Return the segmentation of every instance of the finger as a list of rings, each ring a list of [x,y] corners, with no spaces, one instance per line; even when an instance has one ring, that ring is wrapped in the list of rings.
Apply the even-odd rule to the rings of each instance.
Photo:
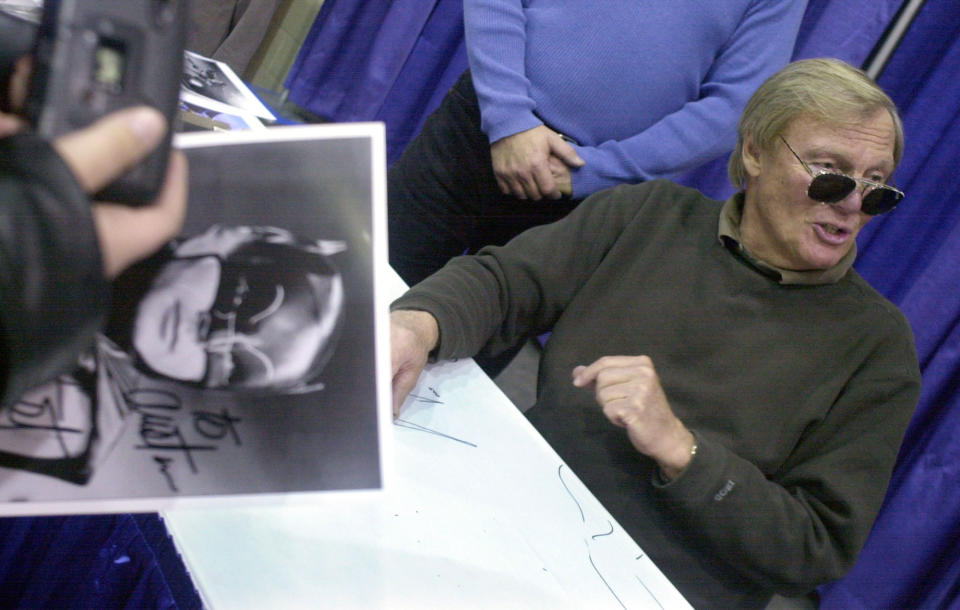
[[[576,387],[583,387],[596,382],[598,377],[603,370],[612,366],[619,366],[619,357],[604,356],[590,364],[585,366],[582,365],[574,369],[574,377],[573,382]]]
[[[532,201],[539,201],[543,196],[534,179],[531,178],[526,181],[522,182],[526,196],[525,198]]]
[[[648,375],[646,369],[632,362],[617,366],[612,365],[603,368],[597,373],[595,384],[598,389],[604,388],[621,386],[643,381]]]
[[[622,405],[618,401],[606,403],[600,402],[602,408],[602,412],[609,422],[616,426],[623,428],[627,428],[628,424],[627,413]]]
[[[160,193],[151,205],[139,207],[106,203],[98,203],[93,206],[93,216],[100,242],[106,278],[113,278],[129,266],[152,253],[177,235],[184,221],[187,202],[187,162],[182,152],[174,151],[171,155],[165,181]]]
[[[549,168],[555,182],[557,192],[561,195],[572,196],[572,179],[570,169],[560,159],[553,155],[551,155],[548,160]]]
[[[523,188],[527,199],[533,201],[537,201],[543,198],[545,194],[540,187],[538,182],[537,165],[532,165],[525,168],[522,172],[518,174],[518,179]]]
[[[625,427],[631,422],[636,421],[640,413],[645,407],[642,396],[638,394],[638,390],[642,393],[642,389],[632,385],[622,384],[596,392],[596,399],[607,419],[616,425]]]
[[[523,182],[519,180],[514,179],[509,181],[511,194],[518,199],[523,200],[528,200],[528,194],[525,186]]]
[[[394,418],[398,417],[402,406],[409,394],[415,386],[419,376],[408,370],[401,370],[393,379],[393,406],[392,404]]]
[[[576,380],[587,367],[583,365],[577,365],[572,372],[572,378],[574,379],[574,383],[576,383]]]
[[[588,366],[580,365],[574,368],[573,375],[573,385],[576,387],[585,387],[591,384],[595,381],[597,370],[595,364]]]
[[[635,367],[645,368],[647,367],[652,368],[652,362],[648,356],[604,356],[579,370],[574,369],[574,385],[578,387],[583,387],[591,383],[596,382],[600,374],[608,369],[619,369]]]
[[[552,199],[557,199],[561,196],[557,187],[548,163],[545,159],[544,163],[536,165],[533,170],[534,172],[533,176],[539,192],[543,196]]]
[[[149,107],[141,106],[121,110],[106,116],[88,127],[65,135],[57,139],[54,145],[73,172],[86,192],[94,192],[107,185],[143,158],[159,144],[167,129],[165,120],[161,112]]]
[[[506,178],[505,180],[509,188],[509,194],[521,200],[527,200],[527,193],[523,184],[523,183],[514,177]]]

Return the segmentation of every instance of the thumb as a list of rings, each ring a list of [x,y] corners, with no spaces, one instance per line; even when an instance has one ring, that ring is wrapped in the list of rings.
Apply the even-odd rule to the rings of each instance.
[[[557,137],[551,140],[551,153],[565,163],[568,167],[577,168],[585,165],[585,161],[579,155],[574,147],[558,135]]]
[[[593,380],[585,377],[585,373],[587,370],[587,366],[581,365],[577,365],[573,370],[571,375],[573,383],[576,387],[581,387],[585,386]]]
[[[402,370],[394,376],[392,386],[392,406],[394,419],[398,417],[402,406],[410,392],[413,390],[420,376],[408,370]]]
[[[121,110],[106,116],[87,127],[61,136],[55,141],[54,146],[70,168],[85,191],[95,192],[108,184],[143,158],[158,145],[166,132],[166,121],[160,112],[146,105]]]
[[[136,207],[116,204],[98,203],[91,207],[100,243],[105,275],[111,279],[135,262],[149,255],[173,237],[181,229],[186,213],[187,187],[187,161],[182,152],[174,151],[171,155],[163,188],[155,201],[150,206]]]

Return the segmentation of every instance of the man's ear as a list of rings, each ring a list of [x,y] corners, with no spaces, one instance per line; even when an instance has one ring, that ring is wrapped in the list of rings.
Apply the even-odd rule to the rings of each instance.
[[[749,135],[744,138],[741,154],[743,165],[747,176],[756,178],[759,175],[762,168],[762,159],[761,150],[752,136]]]

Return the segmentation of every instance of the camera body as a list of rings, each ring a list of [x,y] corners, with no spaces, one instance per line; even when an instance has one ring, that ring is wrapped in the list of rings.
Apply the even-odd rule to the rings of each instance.
[[[164,113],[170,127],[163,143],[144,160],[98,194],[97,199],[140,205],[153,201],[161,186],[166,172],[183,68],[187,13],[186,0],[45,0],[43,11],[34,46],[34,67],[25,113],[40,135],[50,138],[84,127],[106,114],[128,106],[149,105]]]
[[[0,112],[9,113],[17,112],[13,105],[10,94],[15,62],[20,58],[29,54],[34,44],[36,32],[40,17],[41,11],[38,7],[23,8],[19,5],[14,5],[6,0],[0,0]]]

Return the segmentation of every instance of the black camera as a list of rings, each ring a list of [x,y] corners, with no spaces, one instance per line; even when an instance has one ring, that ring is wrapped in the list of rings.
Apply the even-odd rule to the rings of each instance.
[[[40,21],[41,7],[40,1],[27,3],[10,0],[0,0],[0,111],[7,113],[16,112],[10,97],[11,85],[15,62],[21,57],[30,53],[34,43],[36,31]]]
[[[101,199],[137,205],[151,201],[159,191],[165,175],[182,74],[187,14],[186,0],[45,0],[33,48],[34,67],[24,113],[41,135],[49,139],[85,126],[106,114],[128,106],[149,105],[163,113],[171,127],[164,142],[143,161],[97,195]]]

